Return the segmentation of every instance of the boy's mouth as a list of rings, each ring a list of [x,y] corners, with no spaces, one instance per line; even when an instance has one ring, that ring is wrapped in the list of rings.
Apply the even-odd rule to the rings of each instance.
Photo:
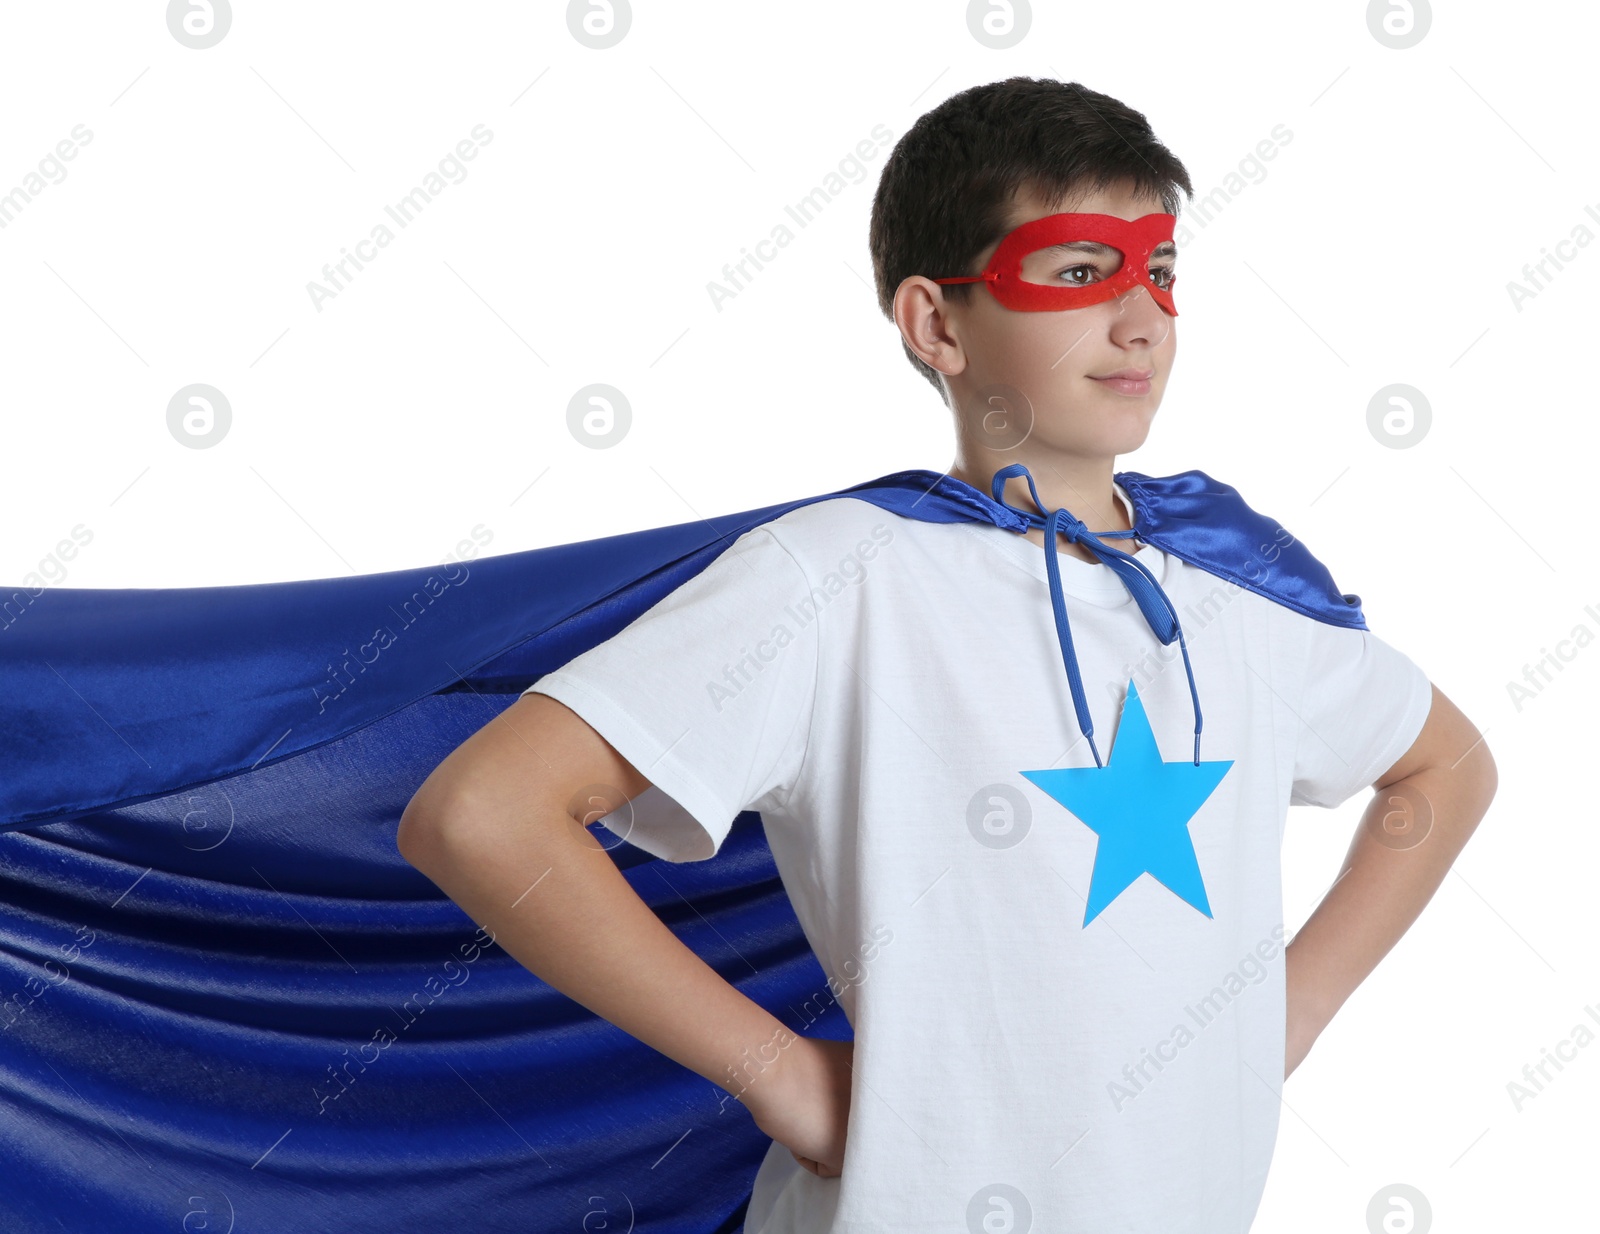
[[[1140,395],[1149,393],[1154,370],[1142,370],[1126,368],[1109,374],[1098,376],[1091,375],[1091,379],[1096,381],[1110,389],[1129,395]]]

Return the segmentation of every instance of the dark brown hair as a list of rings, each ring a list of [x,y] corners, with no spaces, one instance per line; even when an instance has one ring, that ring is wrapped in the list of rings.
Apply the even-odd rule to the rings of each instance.
[[[1050,201],[1131,181],[1135,192],[1158,197],[1166,213],[1178,214],[1180,187],[1192,201],[1193,188],[1185,167],[1154,135],[1145,117],[1117,100],[1073,82],[1016,77],[963,90],[923,115],[897,142],[882,171],[873,202],[869,236],[879,308],[892,320],[894,294],[905,277],[977,275],[976,257],[1010,230],[1011,205],[1018,192],[1028,188]],[[944,398],[942,378],[901,340],[906,356]],[[963,303],[977,284],[945,285],[945,297]]]

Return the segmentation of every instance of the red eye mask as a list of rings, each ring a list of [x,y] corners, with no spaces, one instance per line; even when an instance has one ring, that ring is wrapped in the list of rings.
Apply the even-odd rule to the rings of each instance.
[[[1154,249],[1173,238],[1176,220],[1173,214],[1152,213],[1131,221],[1114,216],[1091,213],[1062,213],[1042,217],[1020,225],[1003,238],[981,275],[933,279],[940,284],[984,282],[1001,305],[1013,311],[1056,311],[1081,308],[1118,296],[1142,284],[1161,308],[1172,317],[1177,315],[1171,289],[1176,275],[1163,276],[1168,286],[1157,285],[1149,264]],[[1101,275],[1094,283],[1072,284],[1061,280],[1062,272],[1084,265]],[[1076,242],[1100,245],[1100,249],[1062,249],[1049,253],[1052,246]]]

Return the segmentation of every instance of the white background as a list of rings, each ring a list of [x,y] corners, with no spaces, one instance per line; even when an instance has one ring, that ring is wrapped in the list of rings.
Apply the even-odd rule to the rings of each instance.
[[[1280,1141],[1257,1232],[1366,1231],[1369,1201],[1396,1182],[1422,1190],[1441,1230],[1559,1229],[1589,1213],[1600,1041],[1583,1047],[1519,1113],[1506,1087],[1584,1023],[1599,1034],[1595,811],[1581,776],[1593,753],[1600,587],[1589,529],[1596,403],[1590,376],[1600,244],[1585,248],[1519,309],[1506,286],[1583,224],[1600,237],[1600,193],[1589,82],[1598,23],[1588,6],[1441,5],[1411,48],[1387,47],[1361,5],[1037,4],[1016,46],[996,51],[973,36],[961,2],[817,6],[639,4],[623,39],[599,51],[570,34],[566,5],[314,4],[238,4],[226,38],[198,51],[172,37],[160,4],[7,5],[0,30],[0,195],[23,186],[0,233],[5,483],[0,489],[0,580],[81,587],[179,587],[349,575],[437,563],[477,531],[494,555],[770,504],[953,458],[949,412],[906,361],[872,294],[866,223],[885,146],[804,230],[785,215],[881,124],[897,139],[920,114],[963,87],[1018,74],[1078,80],[1140,109],[1208,195],[1280,124],[1293,139],[1246,181],[1182,250],[1178,361],[1148,446],[1117,464],[1155,476],[1196,467],[1231,484],[1311,547],[1384,638],[1408,653],[1485,732],[1502,777],[1492,812],[1414,929],[1346,1005],[1286,1088]],[[1287,918],[1298,927],[1336,873],[1363,800],[1335,812],[1294,810],[1285,849]],[[593,450],[568,432],[568,400],[596,381],[623,392],[633,424],[616,446]],[[224,392],[233,420],[221,442],[194,450],[168,431],[168,400],[196,381]],[[1391,382],[1423,392],[1432,424],[1416,444],[1396,449],[1368,429],[1368,401]],[[494,136],[407,229],[385,214],[480,124]],[[718,311],[706,285],[785,220],[796,240]],[[307,286],[384,220],[396,239],[319,310]],[[1507,685],[1581,625],[1591,632],[1552,682],[1518,707]],[[93,134],[64,169],[28,179],[78,124]],[[69,562],[56,552],[77,526],[92,538]]]

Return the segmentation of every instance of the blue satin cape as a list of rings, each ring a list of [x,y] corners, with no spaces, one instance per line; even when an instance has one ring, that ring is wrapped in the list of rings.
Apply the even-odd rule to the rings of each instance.
[[[613,634],[708,564],[746,530],[808,503],[847,495],[926,522],[981,521],[1020,533],[1027,521],[976,488],[933,471],[908,469],[841,490],[709,519],[453,564],[337,579],[177,589],[0,589],[0,1195],[0,1227],[11,1234],[51,1231],[382,1232],[419,1230],[737,1232],[767,1140],[724,1091],[599,1019],[523,970],[395,850],[401,810],[434,766],[542,675]],[[780,884],[756,813],[742,813],[716,858],[673,866],[619,841],[612,854],[637,892],[712,968],[783,1020],[827,985]],[[1223,484],[1195,469],[1162,478],[1120,471],[1143,541],[1319,621],[1365,629],[1358,596],[1339,593],[1327,569],[1299,542]],[[848,1039],[851,1030],[836,1006],[807,1033]]]

